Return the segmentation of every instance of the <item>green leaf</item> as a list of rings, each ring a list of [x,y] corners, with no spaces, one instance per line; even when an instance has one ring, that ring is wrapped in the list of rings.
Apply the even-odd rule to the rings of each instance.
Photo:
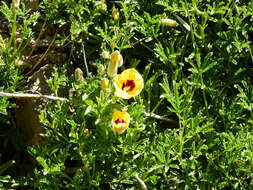
[[[190,25],[182,19],[177,15],[175,15],[175,16],[183,26],[184,28],[190,32],[191,30]]]
[[[10,160],[0,166],[0,175],[7,169],[16,162],[14,160]]]

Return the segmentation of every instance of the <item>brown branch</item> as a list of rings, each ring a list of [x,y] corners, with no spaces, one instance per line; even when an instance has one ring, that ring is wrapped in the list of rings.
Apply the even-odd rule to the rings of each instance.
[[[29,54],[27,59],[29,59],[33,53],[35,49],[36,48],[39,41],[42,35],[45,30],[45,26],[49,16],[47,15],[46,14],[46,19],[44,21],[41,29],[38,37],[36,40],[34,45],[30,53],[31,54]]]
[[[27,74],[28,75],[30,75],[36,68],[41,62],[45,57],[53,44],[55,40],[57,35],[57,30],[56,32],[53,39],[49,45],[46,51],[41,57],[39,60],[32,68]]]
[[[135,176],[134,176],[138,182],[141,186],[143,190],[147,190],[147,186],[146,185],[143,181],[138,175],[139,174],[135,174]]]

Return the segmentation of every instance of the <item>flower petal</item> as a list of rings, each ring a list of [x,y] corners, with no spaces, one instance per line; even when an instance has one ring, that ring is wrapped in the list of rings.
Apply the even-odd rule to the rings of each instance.
[[[112,123],[114,131],[119,134],[123,133],[128,127],[130,120],[130,115],[125,111],[115,111],[112,115]]]
[[[121,98],[126,99],[131,99],[129,98],[139,95],[142,90],[144,86],[143,78],[142,77],[138,72],[138,71],[132,68],[130,69],[124,70],[123,72],[115,77],[113,81],[114,82],[115,90],[115,95]]]

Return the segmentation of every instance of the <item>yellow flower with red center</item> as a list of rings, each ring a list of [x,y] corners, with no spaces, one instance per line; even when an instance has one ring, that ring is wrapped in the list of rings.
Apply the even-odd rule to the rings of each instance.
[[[127,112],[123,110],[124,111],[115,111],[112,115],[112,123],[114,131],[119,134],[123,133],[128,127],[130,120],[130,116]]]
[[[131,99],[129,98],[139,95],[142,90],[144,86],[143,78],[142,77],[138,72],[138,71],[132,68],[131,69],[127,69],[125,70],[120,74],[119,74],[114,78],[113,83],[115,87],[115,95],[121,98],[126,99]]]

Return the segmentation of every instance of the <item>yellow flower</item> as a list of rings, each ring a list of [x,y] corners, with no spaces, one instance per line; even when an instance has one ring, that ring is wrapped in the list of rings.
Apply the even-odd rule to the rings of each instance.
[[[114,78],[113,83],[115,87],[115,95],[121,98],[125,99],[129,99],[137,95],[142,91],[144,84],[142,76],[138,73],[139,72],[132,68],[130,69],[125,70],[120,74],[118,75]]]
[[[123,133],[128,127],[130,120],[130,115],[125,111],[115,111],[112,115],[112,123],[114,131],[119,134]]]
[[[111,77],[115,77],[113,76],[117,75],[117,73],[118,67],[122,66],[123,62],[123,58],[119,51],[117,50],[115,51],[111,54],[111,60],[108,67],[108,75]]]
[[[174,20],[167,18],[163,18],[165,19],[161,19],[162,26],[163,25],[171,27],[177,27],[179,24]]]

